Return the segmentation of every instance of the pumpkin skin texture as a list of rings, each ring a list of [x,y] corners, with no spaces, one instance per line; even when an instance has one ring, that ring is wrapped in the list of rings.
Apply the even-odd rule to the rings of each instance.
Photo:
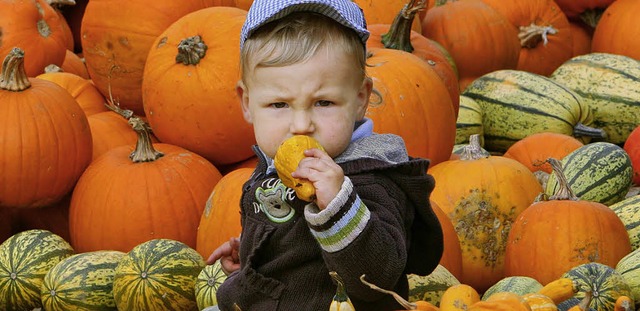
[[[630,25],[635,25],[638,14],[640,14],[640,2],[633,0],[616,0],[605,10],[598,22],[593,35],[592,42],[592,52],[597,52],[615,54],[627,56],[640,61],[640,41],[631,39],[640,37],[640,28],[627,26]]]
[[[185,15],[172,24],[157,37],[148,54],[142,82],[142,97],[145,114],[156,136],[162,142],[177,145],[193,151],[206,158],[216,166],[238,162],[253,156],[251,145],[255,144],[253,129],[244,119],[235,89],[240,73],[238,60],[240,31],[246,16],[246,11],[231,7],[211,7]]]
[[[55,203],[71,191],[80,176],[91,160],[92,151],[92,137],[86,116],[74,99],[66,90],[52,82],[35,78],[27,78],[23,61],[25,56],[22,50],[14,49],[5,60],[0,78],[0,143],[0,201],[0,206],[13,207],[40,207]]]
[[[623,148],[627,153],[630,157],[633,169],[633,184],[640,186],[640,126],[637,126],[630,134],[624,144]]]
[[[113,97],[118,100],[123,108],[132,110],[138,115],[144,114],[141,90],[142,77],[148,52],[157,36],[175,21],[186,14],[197,10],[216,5],[224,5],[233,1],[221,0],[152,1],[144,0],[92,0],[86,5],[81,24],[81,41],[89,75],[103,95],[108,96],[110,85]]]
[[[200,223],[198,227],[196,249],[204,258],[208,258],[213,251],[232,237],[239,237],[241,232],[240,209],[240,202],[243,184],[249,179],[254,169],[252,168],[239,168],[224,175],[215,186],[208,199],[204,210],[200,219]]]
[[[584,145],[582,142],[571,136],[564,134],[549,132],[543,132],[530,135],[515,143],[505,152],[503,156],[514,159],[528,167],[532,172],[539,171],[543,171],[547,173],[552,173],[551,165],[545,162],[549,157],[561,159],[568,154]]]
[[[62,23],[64,22],[52,7],[43,0],[20,1],[10,0],[0,2],[0,27],[1,31],[0,40],[0,59],[4,59],[14,47],[18,47],[26,53],[25,68],[27,76],[33,77],[44,72],[45,67],[51,64],[59,66],[63,63],[66,52],[65,32]]]
[[[66,72],[49,72],[38,75],[37,78],[47,80],[55,83],[66,89],[75,99],[87,116],[89,116],[96,113],[108,111],[108,109],[105,105],[105,99],[96,87],[89,81],[75,74]]]
[[[447,269],[457,280],[462,276],[462,252],[459,239],[451,220],[437,204],[431,199],[431,206],[441,225],[443,233],[444,251],[440,261],[440,265]]]
[[[479,150],[473,149],[471,155],[463,154],[460,159],[443,162],[429,169],[429,173],[435,178],[436,186],[431,195],[431,200],[435,201],[451,220],[458,235],[462,252],[462,273],[461,282],[472,286],[479,292],[483,292],[503,277],[504,255],[509,229],[518,215],[531,204],[542,189],[535,176],[522,164],[515,160],[499,156],[487,156]],[[469,146],[479,147],[476,137]]]
[[[440,43],[453,57],[459,73],[459,84],[460,90],[464,90],[468,84],[478,77],[490,72],[501,69],[515,69],[518,64],[520,45],[516,28],[501,14],[480,0],[467,0],[463,1],[448,1],[442,5],[434,7],[428,10],[422,22],[422,34],[426,37]]]
[[[452,152],[456,131],[456,121],[455,114],[447,88],[434,70],[420,58],[410,53],[398,50],[377,48],[369,51],[371,56],[367,60],[367,74],[373,79],[373,87],[378,93],[378,97],[373,94],[366,116],[373,120],[374,132],[381,133],[390,133],[398,135],[404,139],[409,155],[416,157],[430,158],[432,165],[448,160]]]
[[[79,180],[72,194],[69,222],[72,246],[80,252],[108,249],[128,252],[136,245],[154,238],[165,238],[177,240],[195,248],[198,224],[208,196],[221,177],[217,169],[202,157],[181,147],[160,143],[152,145],[146,131],[141,131],[137,123],[135,129],[140,136],[135,150],[130,146],[120,146],[109,151],[91,163]]]

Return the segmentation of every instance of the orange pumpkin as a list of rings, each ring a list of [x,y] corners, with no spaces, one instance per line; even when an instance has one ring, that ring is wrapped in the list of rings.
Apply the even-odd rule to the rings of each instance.
[[[384,1],[374,0],[354,0],[352,1],[359,5],[362,10],[366,20],[369,25],[378,24],[391,24],[396,16],[396,13],[401,11],[401,10],[410,0],[388,0]],[[411,28],[419,33],[422,31],[420,19],[414,19],[411,24]]]
[[[614,267],[620,259],[631,252],[631,245],[624,225],[617,215],[603,203],[578,200],[567,184],[562,169],[561,161],[550,159],[553,171],[559,181],[561,190],[547,201],[536,202],[521,213],[511,227],[506,246],[504,273],[508,276],[527,276],[537,279],[540,283],[545,284],[557,279],[570,269],[584,263],[597,262]]]
[[[67,50],[63,63],[60,67],[62,71],[75,74],[85,79],[90,79],[86,66],[84,59],[70,50]]]
[[[440,43],[450,54],[453,58],[458,70],[460,90],[464,90],[466,86],[478,77],[490,72],[501,69],[515,69],[518,64],[518,60],[521,47],[516,28],[501,14],[480,0],[470,0],[460,1],[448,0],[443,2],[428,10],[422,22],[422,34],[427,37]]]
[[[45,67],[51,64],[60,66],[63,62],[67,48],[65,38],[65,33],[60,16],[56,12],[45,0],[20,1],[14,0],[0,1],[0,59],[5,59],[14,47],[18,47],[28,55],[24,63],[27,77],[33,77],[44,72]]]
[[[507,4],[502,0],[482,0],[497,11],[505,16],[518,31],[517,35],[521,46],[516,69],[530,72],[546,76],[550,75],[556,68],[572,57],[572,36],[568,19],[553,0],[542,0],[512,1]]]
[[[223,176],[222,178],[216,185],[208,199],[200,220],[197,236],[196,250],[206,259],[217,247],[226,242],[232,237],[239,237],[241,232],[240,213],[240,203],[243,185],[250,177],[254,169],[248,168],[240,168]]]
[[[35,78],[28,78],[24,66],[25,52],[15,47],[5,58],[0,76],[0,161],[2,165],[0,177],[0,206],[19,207],[39,207],[48,205],[60,200],[71,191],[80,176],[91,160],[92,140],[87,118],[81,108],[67,91],[53,82]]]
[[[630,157],[633,169],[633,182],[636,186],[640,186],[640,124],[630,134],[624,144],[623,148],[627,153]]]
[[[591,44],[594,29],[582,22],[576,21],[570,21],[570,30],[572,38],[573,47],[572,52],[573,57],[587,54],[591,52]]]
[[[14,215],[14,227],[15,232],[19,232],[34,229],[41,229],[50,231],[53,233],[58,235],[66,241],[70,241],[69,228],[69,208],[71,192],[60,201],[44,207],[16,209]]]
[[[88,119],[92,134],[93,140],[93,155],[92,160],[96,159],[105,153],[114,148],[122,146],[134,146],[137,140],[137,136],[135,132],[127,122],[128,121],[119,114],[113,111],[106,111],[90,115]]]
[[[451,160],[437,164],[429,169],[429,173],[434,177],[436,186],[431,195],[431,199],[444,211],[451,220],[459,238],[462,252],[462,276],[460,282],[472,286],[479,292],[483,292],[503,277],[504,256],[508,233],[517,216],[531,204],[542,189],[535,176],[522,164],[514,160],[500,156],[490,156],[479,146],[478,135],[473,135],[459,160]]]
[[[443,233],[444,251],[440,261],[440,264],[445,267],[448,271],[458,279],[462,278],[462,252],[459,239],[451,220],[433,200],[431,200],[431,206],[441,225]]]
[[[617,0],[610,4],[604,12],[598,22],[592,38],[592,46],[591,51],[595,52],[615,54],[627,56],[640,61],[640,40],[634,39],[640,37],[640,27],[629,25],[636,25],[637,16],[640,15],[640,1],[634,0]]]
[[[184,16],[170,26],[158,36],[149,53],[143,76],[142,93],[145,114],[156,136],[163,142],[176,145],[193,151],[206,158],[217,166],[241,161],[253,156],[251,145],[255,144],[253,129],[243,118],[242,110],[235,92],[235,86],[240,75],[239,62],[239,41],[240,31],[246,17],[246,11],[232,7],[210,7]],[[214,115],[216,121],[212,122]]]
[[[81,41],[88,71],[91,78],[103,95],[107,96],[110,85],[114,98],[120,102],[123,107],[132,110],[139,115],[144,115],[141,91],[142,77],[148,52],[157,36],[175,21],[188,13],[211,6],[233,4],[232,0],[187,0],[181,1],[115,0],[92,0],[86,5],[81,24]]]
[[[372,24],[368,25],[370,36],[367,45],[367,49],[378,48],[388,48],[402,50],[418,56],[427,62],[431,68],[433,68],[443,81],[449,92],[453,105],[456,119],[458,115],[460,96],[457,73],[457,69],[453,60],[447,51],[438,43],[425,37],[418,32],[411,29],[410,27],[418,11],[422,9],[425,5],[425,0],[411,0],[397,15],[392,24]]]
[[[139,136],[135,149],[130,146],[123,146],[112,149],[91,163],[82,175],[73,191],[69,215],[71,243],[77,252],[84,252],[105,249],[117,250],[127,252],[140,243],[153,239],[166,238],[180,241],[195,249],[196,243],[197,227],[208,196],[221,177],[217,169],[202,157],[181,147],[168,144],[152,144],[147,125],[138,118],[130,118],[130,122]]]
[[[551,166],[547,161],[548,158],[552,158],[561,159],[568,154],[584,145],[583,143],[572,136],[564,134],[549,132],[543,132],[530,135],[516,142],[504,153],[503,157],[511,158],[518,161],[528,167],[532,172],[541,171],[548,173],[552,172]]]
[[[96,113],[108,111],[108,109],[105,105],[106,101],[104,97],[91,82],[75,74],[66,72],[49,72],[38,75],[37,78],[47,80],[55,83],[62,87],[70,93],[88,117],[89,116]]]
[[[455,138],[456,124],[455,115],[448,92],[444,84],[437,74],[420,58],[410,53],[398,50],[381,48],[369,50],[371,56],[368,60],[367,74],[373,79],[373,86],[377,93],[373,96],[366,115],[373,120],[374,131],[378,133],[392,133],[403,137],[410,156],[427,158],[431,160],[432,165],[448,160],[451,154]]]
[[[607,8],[611,4],[617,0],[553,0],[556,1],[560,8],[569,19],[576,20],[587,18],[588,17],[583,15],[595,15]]]

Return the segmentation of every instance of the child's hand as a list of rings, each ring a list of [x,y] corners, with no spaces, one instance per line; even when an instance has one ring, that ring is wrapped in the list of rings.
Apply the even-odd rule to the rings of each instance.
[[[239,253],[240,242],[239,238],[233,237],[229,241],[224,243],[215,250],[212,253],[209,257],[206,262],[208,264],[213,264],[216,260],[220,259],[221,268],[226,275],[228,275],[232,272],[237,270],[240,268]]]
[[[320,210],[324,210],[331,200],[333,200],[341,189],[344,178],[344,173],[341,167],[333,161],[333,159],[325,152],[319,149],[313,148],[304,151],[306,157],[300,161],[297,170],[292,173],[293,178],[302,178],[307,179],[312,183],[316,190],[316,203]]]

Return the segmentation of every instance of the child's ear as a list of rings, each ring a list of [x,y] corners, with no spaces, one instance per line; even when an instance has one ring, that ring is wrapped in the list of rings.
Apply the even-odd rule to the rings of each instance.
[[[368,109],[369,102],[373,87],[373,80],[369,77],[365,77],[359,92],[358,97],[359,105],[358,109],[358,113],[359,119],[363,119]]]
[[[237,82],[236,88],[236,92],[241,102],[241,106],[243,114],[244,119],[249,123],[252,123],[251,115],[249,109],[249,99],[248,92],[247,92],[245,84],[241,80]]]

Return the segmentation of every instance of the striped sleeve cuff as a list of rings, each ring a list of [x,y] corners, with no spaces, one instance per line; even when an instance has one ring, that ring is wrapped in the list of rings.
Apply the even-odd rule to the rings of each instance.
[[[325,251],[330,252],[336,252],[348,246],[364,229],[370,218],[370,211],[353,190],[352,182],[346,176],[338,195],[329,204],[324,210],[320,211],[315,204],[308,204],[305,208],[305,218],[309,225],[311,232]]]

